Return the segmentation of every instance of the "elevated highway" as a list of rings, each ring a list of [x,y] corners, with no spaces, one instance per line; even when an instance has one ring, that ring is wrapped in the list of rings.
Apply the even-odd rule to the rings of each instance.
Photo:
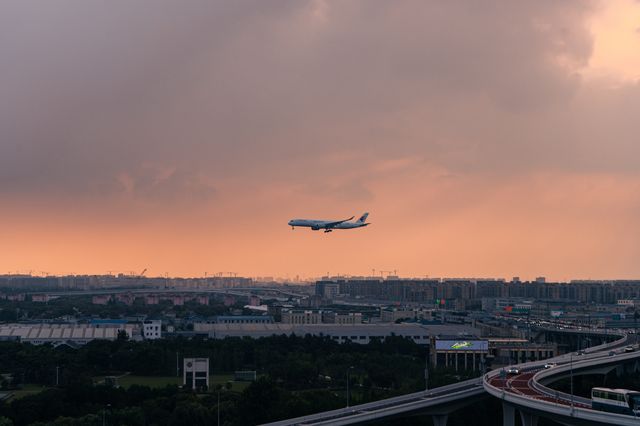
[[[585,350],[583,354],[570,353],[542,362],[521,364],[513,367],[519,369],[517,374],[507,375],[504,370],[496,370],[486,374],[483,379],[483,386],[489,394],[502,400],[503,406],[503,426],[515,426],[515,412],[519,411],[523,426],[535,426],[541,416],[567,425],[640,425],[640,419],[632,416],[599,411],[591,408],[591,400],[560,392],[544,385],[571,375],[583,374],[605,373],[625,363],[636,362],[634,368],[639,369],[640,351],[626,353],[623,348],[635,341],[635,336],[631,337],[626,335],[615,341]],[[544,363],[555,362],[555,366],[545,369]]]
[[[467,405],[473,404],[488,394],[503,400],[503,418],[505,426],[513,426],[515,422],[515,414],[518,409],[524,426],[535,426],[539,417],[548,417],[569,425],[594,425],[599,424],[640,425],[640,420],[629,416],[616,415],[623,418],[623,422],[606,422],[611,419],[610,414],[592,410],[590,399],[574,397],[546,387],[543,383],[547,383],[561,377],[571,366],[577,372],[587,368],[606,368],[605,361],[615,364],[636,357],[640,358],[640,352],[625,354],[620,350],[633,340],[621,332],[608,333],[596,330],[557,330],[561,332],[609,336],[616,333],[620,338],[612,342],[586,349],[579,360],[572,355],[563,355],[547,360],[523,364],[519,364],[520,374],[508,377],[502,375],[501,370],[494,370],[483,377],[425,391],[354,406],[266,424],[262,426],[347,425],[378,421],[391,418],[422,414],[431,415],[436,426],[445,426],[450,413]],[[544,370],[544,365],[551,362],[556,363],[556,367]],[[610,351],[618,351],[616,357],[609,357]],[[578,416],[571,416],[580,410]]]
[[[481,397],[486,397],[481,378],[477,378],[450,385],[378,401],[286,420],[266,424],[262,426],[293,426],[346,425],[357,424],[396,417],[404,417],[417,414],[432,415],[435,426],[446,426],[448,414],[460,408],[478,401]]]

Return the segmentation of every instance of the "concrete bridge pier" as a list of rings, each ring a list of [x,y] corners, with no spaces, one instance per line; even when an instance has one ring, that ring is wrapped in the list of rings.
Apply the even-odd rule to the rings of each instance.
[[[538,416],[533,414],[521,411],[520,412],[521,420],[523,426],[537,426],[538,420]]]
[[[432,418],[434,426],[447,426],[448,416],[447,414],[440,414],[438,415],[432,415]]]
[[[515,426],[515,407],[512,405],[503,402],[502,406],[503,412],[503,426]]]

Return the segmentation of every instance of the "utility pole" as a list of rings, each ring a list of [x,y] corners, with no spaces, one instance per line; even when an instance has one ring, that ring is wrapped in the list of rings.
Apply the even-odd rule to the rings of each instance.
[[[59,385],[59,366],[56,366],[56,387],[60,386]]]
[[[180,376],[179,371],[179,354],[177,350],[176,353],[176,376],[178,377]]]

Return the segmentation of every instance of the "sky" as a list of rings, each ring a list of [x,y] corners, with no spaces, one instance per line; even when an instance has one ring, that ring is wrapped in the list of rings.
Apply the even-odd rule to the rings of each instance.
[[[324,275],[365,275],[385,269],[410,277],[546,277],[554,280],[640,277],[640,115],[640,1],[478,1],[368,0],[337,1],[83,0],[5,0],[0,5],[0,273],[95,274],[147,270],[147,275],[198,276],[227,270],[246,276],[314,277]],[[368,211],[371,227],[327,234],[286,225],[291,218],[344,219]]]

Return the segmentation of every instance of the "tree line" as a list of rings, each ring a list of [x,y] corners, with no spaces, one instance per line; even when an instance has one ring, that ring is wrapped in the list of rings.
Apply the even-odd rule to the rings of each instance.
[[[273,336],[259,339],[229,338],[218,340],[177,338],[137,342],[124,339],[113,341],[97,340],[77,349],[0,341],[0,373],[13,378],[10,383],[5,382],[0,385],[8,389],[25,383],[43,385],[47,389],[37,394],[0,404],[0,416],[16,425],[75,425],[108,424],[137,425],[183,425],[215,424],[220,414],[222,424],[230,426],[256,424],[343,407],[345,403],[348,370],[352,405],[425,389],[424,374],[426,349],[405,338],[394,336],[364,345],[351,343],[339,344],[328,337],[318,336]],[[155,390],[145,386],[132,386],[126,389],[94,384],[93,377],[125,373],[147,376],[176,376],[176,353],[180,360],[184,357],[209,357],[212,375],[241,370],[256,370],[259,378],[240,393],[226,389],[211,389],[199,395],[173,386]],[[430,388],[471,377],[472,372],[458,373],[448,370],[435,370],[430,373]]]

